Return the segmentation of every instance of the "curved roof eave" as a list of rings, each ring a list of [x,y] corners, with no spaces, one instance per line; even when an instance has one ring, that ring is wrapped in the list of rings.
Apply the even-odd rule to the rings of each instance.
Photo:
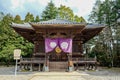
[[[100,28],[104,28],[106,26],[102,24],[89,24],[87,25],[86,25],[85,29],[91,29]]]
[[[34,30],[34,28],[28,23],[21,24],[13,23],[10,25],[15,28],[27,29]]]
[[[86,26],[80,34],[76,35],[75,39],[76,39],[80,40],[82,37],[83,43],[85,43],[92,38],[98,34],[103,30],[104,27],[105,29],[105,25],[101,24],[90,24]]]

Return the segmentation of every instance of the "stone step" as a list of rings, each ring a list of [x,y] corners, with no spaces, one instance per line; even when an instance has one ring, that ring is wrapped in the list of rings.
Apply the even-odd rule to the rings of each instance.
[[[52,71],[66,71],[68,67],[68,63],[66,62],[49,62],[49,70]]]

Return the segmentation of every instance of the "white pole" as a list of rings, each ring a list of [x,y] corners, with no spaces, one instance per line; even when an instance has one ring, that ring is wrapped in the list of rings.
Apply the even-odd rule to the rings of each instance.
[[[15,71],[15,77],[17,74],[17,60],[16,58],[16,62]]]

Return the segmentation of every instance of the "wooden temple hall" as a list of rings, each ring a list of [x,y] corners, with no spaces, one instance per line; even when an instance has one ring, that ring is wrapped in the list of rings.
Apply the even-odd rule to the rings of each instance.
[[[34,49],[31,58],[21,58],[19,63],[20,65],[20,69],[27,69],[31,71],[36,71],[34,70],[43,71],[73,71],[78,69],[82,66],[83,69],[88,69],[88,66],[93,65],[92,67],[95,69],[97,68],[97,63],[96,58],[88,58],[84,57],[83,52],[83,44],[85,44],[85,43],[96,35],[100,33],[104,27],[103,25],[96,25],[90,24],[92,25],[87,25],[83,23],[79,23],[66,20],[58,19],[55,19],[51,20],[38,22],[34,22],[21,24],[12,23],[12,29],[13,27],[15,31],[26,39],[30,42],[34,44]]]

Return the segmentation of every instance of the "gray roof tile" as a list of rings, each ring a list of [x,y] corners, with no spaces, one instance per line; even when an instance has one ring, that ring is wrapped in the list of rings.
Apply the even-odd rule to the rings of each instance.
[[[96,28],[102,28],[106,26],[102,24],[89,24],[87,25],[86,25],[85,29],[89,29]]]
[[[38,22],[36,23],[41,24],[81,24],[81,23],[69,21],[70,20],[57,19],[53,19],[51,20]]]

